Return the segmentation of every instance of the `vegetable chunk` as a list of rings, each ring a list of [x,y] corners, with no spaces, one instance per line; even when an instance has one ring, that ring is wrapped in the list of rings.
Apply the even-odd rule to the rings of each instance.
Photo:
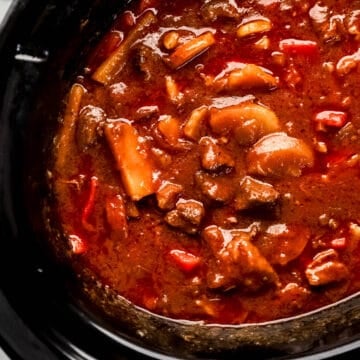
[[[215,38],[211,32],[207,32],[187,42],[176,47],[176,48],[169,58],[169,62],[172,68],[179,68],[187,63],[199,55],[208,48],[215,43]]]
[[[240,26],[237,31],[237,36],[241,38],[261,33],[270,31],[272,27],[272,24],[270,20],[266,18],[262,18],[260,19],[256,19],[245,23]]]
[[[249,173],[264,176],[271,176],[278,177],[289,176],[298,177],[302,174],[302,170],[306,167],[312,167],[314,164],[314,157],[312,149],[302,140],[291,137],[284,133],[274,133],[263,137],[255,144],[254,144],[247,157],[248,167]]]
[[[125,64],[131,47],[135,41],[139,38],[144,29],[156,22],[156,17],[152,11],[147,11],[139,20],[135,26],[128,35],[125,39],[115,51],[99,66],[92,76],[93,79],[103,84],[109,84],[120,71],[121,71]]]
[[[271,89],[275,88],[278,84],[278,80],[273,76],[271,72],[267,71],[261,67],[254,64],[246,64],[243,68],[238,70],[234,70],[229,74],[228,81],[227,85],[229,89],[235,89],[239,87],[241,88],[248,89],[260,87],[267,87]]]
[[[240,144],[249,144],[253,143],[263,135],[278,131],[280,130],[279,119],[273,111],[265,106],[253,103],[242,103],[242,104],[230,106],[221,109],[213,108],[211,109],[209,122],[212,129],[216,134],[226,135],[232,132],[237,140]]]
[[[119,121],[112,123],[107,123],[105,126],[105,135],[115,158],[116,163],[121,175],[124,187],[130,198],[135,201],[142,199],[142,198],[155,192],[155,186],[153,174],[154,171],[153,166],[146,147],[133,126],[124,122]]]
[[[76,132],[76,126],[78,118],[81,105],[81,101],[85,92],[85,90],[83,86],[79,84],[74,84],[71,89],[69,95],[68,100],[63,119],[63,124],[62,129],[58,137],[57,142],[57,153],[58,151],[55,167],[59,172],[65,166],[67,157],[70,152],[70,144],[71,144]]]

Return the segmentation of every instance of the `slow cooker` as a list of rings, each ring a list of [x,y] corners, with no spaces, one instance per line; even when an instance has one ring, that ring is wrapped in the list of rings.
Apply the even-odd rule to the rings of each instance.
[[[181,343],[168,343],[166,349],[143,342],[124,327],[117,330],[90,308],[82,307],[76,293],[72,293],[65,281],[68,271],[52,261],[41,244],[45,242],[40,216],[41,204],[36,200],[47,195],[47,190],[35,177],[44,170],[41,157],[46,151],[46,135],[50,130],[51,120],[55,121],[58,113],[59,100],[76,63],[68,60],[81,58],[82,52],[75,49],[86,50],[109,25],[116,14],[127,5],[128,0],[72,0],[15,0],[1,28],[0,45],[1,62],[0,73],[1,100],[0,153],[0,345],[11,359],[170,359],[184,358],[219,359],[232,359],[253,357],[267,359],[352,359],[360,354],[360,296],[354,296],[336,305],[334,321],[344,318],[344,325],[326,323],[326,334],[307,346],[300,345],[273,349],[262,347],[244,347],[237,351],[221,352],[217,354],[191,354],[179,351]],[[35,188],[24,187],[24,181],[30,177]],[[39,119],[35,125],[28,120],[35,116]],[[307,323],[311,326],[312,317]]]

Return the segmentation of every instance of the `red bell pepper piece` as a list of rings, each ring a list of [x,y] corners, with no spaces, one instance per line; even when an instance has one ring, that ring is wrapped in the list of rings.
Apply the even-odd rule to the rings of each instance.
[[[86,204],[85,205],[82,212],[81,218],[81,222],[84,227],[88,229],[92,226],[88,223],[88,219],[94,207],[96,191],[98,184],[98,178],[94,176],[92,176],[90,182],[90,186],[89,193]]]
[[[343,149],[343,150],[332,153],[326,156],[326,167],[330,169],[331,168],[342,165],[343,164],[347,161],[354,155],[353,151],[347,149]]]
[[[317,125],[317,129],[320,130],[325,130],[326,127],[340,128],[344,126],[347,120],[347,113],[340,111],[322,111],[315,114],[314,119]]]
[[[174,249],[175,250],[171,250],[169,254],[177,266],[182,270],[186,272],[189,272],[196,268],[200,263],[201,262],[201,258],[190,253],[182,250],[178,250]]]
[[[121,195],[117,195],[106,199],[105,203],[106,217],[111,229],[122,234],[126,238],[128,235],[128,230],[127,217],[125,203]]]
[[[346,238],[344,237],[340,237],[342,238],[337,238],[332,240],[331,243],[331,247],[334,249],[341,250],[346,248]]]
[[[81,254],[85,252],[87,248],[85,241],[83,239],[76,235],[70,235],[69,237],[69,241],[71,246],[72,252],[75,254]]]
[[[291,39],[285,39],[280,41],[279,46],[280,50],[286,54],[295,55],[312,56],[317,54],[318,52],[318,45],[315,41],[305,40],[293,39],[289,38]]]

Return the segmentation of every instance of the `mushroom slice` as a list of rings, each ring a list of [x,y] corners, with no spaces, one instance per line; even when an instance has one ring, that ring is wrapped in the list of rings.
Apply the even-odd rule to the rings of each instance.
[[[247,64],[242,68],[231,71],[228,77],[227,87],[230,89],[242,88],[247,89],[262,87],[275,88],[278,84],[278,80],[274,77],[270,71],[267,71],[263,68],[257,65],[253,64]]]
[[[210,112],[210,118],[209,122],[212,130],[217,134],[222,135],[226,135],[232,132],[238,142],[243,145],[251,144],[258,140],[262,136],[280,130],[279,120],[275,113],[270,109],[262,105],[247,102],[219,109],[213,107]]]
[[[237,36],[240,38],[257,34],[270,31],[272,27],[272,24],[270,20],[266,18],[262,18],[258,19],[254,19],[243,24],[237,29]]]
[[[279,177],[288,176],[298,177],[302,174],[303,168],[314,166],[314,157],[312,149],[302,140],[289,136],[286,134],[281,132],[267,135],[254,144],[247,156],[248,170],[250,174]]]

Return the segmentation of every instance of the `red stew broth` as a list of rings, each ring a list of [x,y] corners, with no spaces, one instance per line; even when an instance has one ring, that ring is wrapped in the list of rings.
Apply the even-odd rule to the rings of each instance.
[[[68,245],[71,266],[79,275],[88,268],[96,279],[133,303],[156,313],[175,318],[229,324],[260,322],[296,315],[327,305],[360,290],[360,203],[358,193],[360,186],[360,130],[359,76],[360,9],[357,2],[337,1],[247,1],[223,0],[197,1],[143,0],[135,3],[115,20],[112,28],[90,55],[87,66],[81,70],[69,93],[54,147],[55,165],[51,171],[58,214]]]

